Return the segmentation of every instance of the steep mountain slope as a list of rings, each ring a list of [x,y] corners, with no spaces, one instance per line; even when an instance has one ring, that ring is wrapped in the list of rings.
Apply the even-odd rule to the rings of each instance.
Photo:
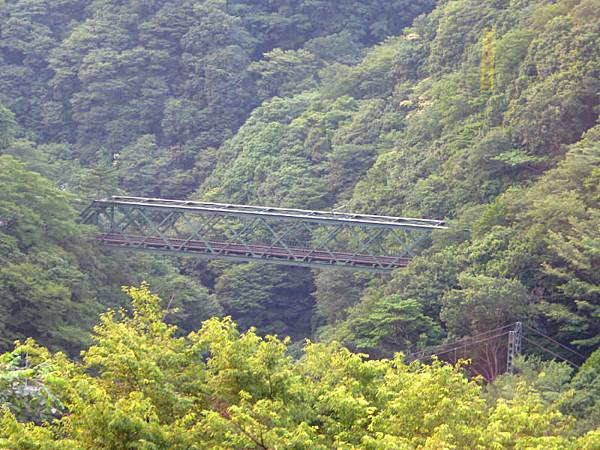
[[[403,35],[375,46],[358,64],[349,66],[336,61],[310,71],[310,55],[306,53],[288,60],[287,75],[294,78],[296,86],[310,86],[308,92],[289,92],[289,79],[278,78],[273,70],[259,75],[277,96],[264,102],[219,150],[217,167],[196,195],[204,199],[313,208],[337,207],[362,212],[450,218],[451,231],[434,236],[433,246],[409,270],[397,272],[388,283],[360,276],[350,280],[345,273],[319,273],[316,279],[317,319],[322,337],[334,337],[373,354],[384,354],[434,342],[446,333],[458,338],[517,320],[530,319],[550,334],[583,350],[598,346],[598,279],[592,267],[597,266],[598,192],[598,133],[597,128],[600,56],[597,1],[505,2],[450,1],[441,3],[430,15],[420,17]],[[503,311],[490,318],[484,309],[466,319],[478,304]],[[331,284],[348,293],[343,299]]]

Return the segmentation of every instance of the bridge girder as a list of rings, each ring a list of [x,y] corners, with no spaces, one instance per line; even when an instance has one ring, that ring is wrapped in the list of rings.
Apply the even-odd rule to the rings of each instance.
[[[416,246],[433,230],[445,228],[443,221],[438,220],[267,207],[134,197],[115,196],[108,199],[96,200],[81,214],[81,222],[96,225],[99,229],[96,239],[102,245],[113,248],[161,252],[179,256],[185,255],[241,261],[260,261],[279,264],[321,268],[336,268],[385,272],[407,265]]]

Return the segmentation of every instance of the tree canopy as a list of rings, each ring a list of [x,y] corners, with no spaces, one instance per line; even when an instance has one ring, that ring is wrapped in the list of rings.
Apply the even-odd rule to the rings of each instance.
[[[272,449],[277,448],[317,449],[342,448],[386,449],[439,448],[536,448],[593,449],[600,443],[598,429],[576,439],[568,436],[573,423],[553,404],[548,405],[526,381],[519,383],[514,397],[498,398],[491,406],[486,404],[482,384],[466,378],[460,368],[435,362],[431,365],[405,364],[400,353],[392,359],[368,360],[337,345],[306,343],[298,361],[286,354],[290,340],[258,336],[253,328],[241,333],[229,318],[207,320],[199,330],[178,338],[175,327],[162,322],[167,312],[160,308],[160,299],[145,286],[124,289],[131,298],[132,312],[121,310],[104,313],[94,331],[94,343],[77,363],[70,361],[62,354],[52,354],[31,340],[19,343],[14,350],[0,357],[0,382],[9,381],[11,396],[0,417],[0,446],[9,449],[109,449],[124,448],[167,449],[242,448]],[[18,400],[25,395],[48,399],[49,416],[34,413],[27,425],[16,420],[15,414],[26,414]],[[32,380],[39,389],[30,394],[22,387]]]

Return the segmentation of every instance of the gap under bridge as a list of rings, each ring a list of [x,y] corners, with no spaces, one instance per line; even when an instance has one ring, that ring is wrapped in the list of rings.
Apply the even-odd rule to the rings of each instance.
[[[135,197],[114,196],[106,199],[96,200],[81,213],[81,223],[97,226],[98,231],[95,238],[103,246],[120,249],[162,252],[178,256],[194,256],[242,261],[260,261],[277,264],[322,268],[337,268],[386,272],[402,267],[406,267],[418,246],[433,230],[446,228],[443,221],[439,220],[268,207]]]

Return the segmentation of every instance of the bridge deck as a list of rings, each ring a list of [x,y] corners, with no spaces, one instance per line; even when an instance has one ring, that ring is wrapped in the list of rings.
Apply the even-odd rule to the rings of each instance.
[[[376,271],[388,271],[392,269],[406,267],[410,261],[408,257],[399,258],[391,256],[374,256],[347,252],[316,250],[297,248],[250,244],[242,244],[223,241],[205,241],[174,238],[163,239],[159,237],[127,236],[127,240],[122,234],[106,234],[97,236],[97,241],[103,245],[125,249],[138,249],[190,253],[211,258],[228,258],[238,260],[270,259],[285,264],[313,267],[318,264],[326,266],[334,265],[340,267],[369,269]]]

